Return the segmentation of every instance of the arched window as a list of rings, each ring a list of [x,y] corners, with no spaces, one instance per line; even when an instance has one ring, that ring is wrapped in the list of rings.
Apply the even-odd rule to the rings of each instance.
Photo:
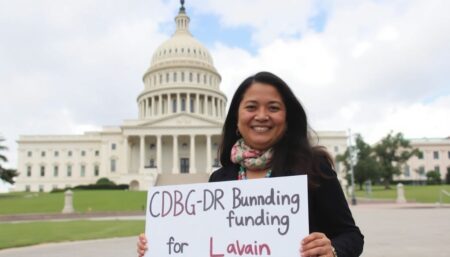
[[[169,81],[169,73],[166,73],[166,83],[170,82]]]
[[[175,71],[173,74],[173,81],[176,82],[177,80],[177,74]]]
[[[193,82],[193,75],[191,71],[189,74],[189,82]]]
[[[181,72],[181,80],[183,83],[185,79],[185,75],[184,72]]]

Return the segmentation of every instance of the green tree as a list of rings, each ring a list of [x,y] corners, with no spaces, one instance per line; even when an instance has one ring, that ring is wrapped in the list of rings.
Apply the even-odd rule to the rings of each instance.
[[[5,163],[8,161],[7,158],[2,152],[4,152],[9,149],[7,147],[2,145],[2,141],[3,142],[6,140],[4,138],[0,138],[0,179],[7,182],[11,184],[14,184],[14,177],[18,176],[19,175],[16,170],[12,169],[7,169],[2,167],[2,162],[6,162]]]
[[[416,149],[413,149],[410,144],[409,140],[405,139],[402,133],[398,133],[394,135],[391,131],[387,136],[383,138],[379,143],[375,145],[374,150],[381,168],[381,179],[382,177],[386,189],[389,189],[394,175],[399,175],[401,172],[401,166],[406,162],[414,155],[418,156],[420,152]]]
[[[441,176],[440,172],[435,170],[431,170],[426,173],[427,179],[427,183],[430,184],[441,184]]]
[[[336,161],[344,164],[345,169],[348,173],[350,170],[350,151],[353,151],[354,155],[356,155],[356,158],[353,169],[355,182],[359,185],[360,190],[362,190],[363,184],[368,180],[376,181],[380,176],[380,166],[377,161],[374,154],[373,148],[364,141],[361,135],[357,134],[355,142],[355,145],[350,148],[350,147],[341,155],[336,155]]]

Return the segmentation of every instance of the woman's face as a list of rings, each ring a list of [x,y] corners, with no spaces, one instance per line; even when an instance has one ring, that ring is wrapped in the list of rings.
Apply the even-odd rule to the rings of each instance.
[[[286,108],[281,96],[275,87],[269,84],[254,82],[247,90],[244,95],[242,100],[239,105],[237,126],[239,131],[243,138],[246,144],[255,149],[261,150],[265,150],[273,146],[284,134],[286,127]]]

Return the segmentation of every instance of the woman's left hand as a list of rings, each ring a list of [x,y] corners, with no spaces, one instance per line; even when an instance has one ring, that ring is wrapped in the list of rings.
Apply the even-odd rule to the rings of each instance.
[[[308,257],[312,256],[316,257],[334,257],[334,255],[332,249],[331,240],[327,238],[327,236],[326,235],[322,233],[314,232],[302,240],[301,245],[300,253],[302,257]]]

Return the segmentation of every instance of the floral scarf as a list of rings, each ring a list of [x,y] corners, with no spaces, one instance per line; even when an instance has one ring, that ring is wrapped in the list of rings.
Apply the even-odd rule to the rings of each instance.
[[[245,144],[244,140],[241,137],[233,146],[231,152],[231,160],[233,163],[238,164],[242,167],[246,169],[255,170],[263,170],[268,169],[271,165],[273,154],[273,149],[269,148],[268,150],[262,151],[253,149],[249,146]]]

